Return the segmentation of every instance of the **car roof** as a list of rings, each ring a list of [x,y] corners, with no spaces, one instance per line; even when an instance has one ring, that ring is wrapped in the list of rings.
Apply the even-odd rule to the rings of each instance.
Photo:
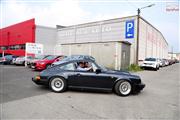
[[[96,60],[91,56],[85,55],[70,55],[72,56],[68,56],[63,59],[60,61],[53,63],[54,64],[61,64],[73,62],[84,61],[91,61],[92,62]]]
[[[70,55],[72,56],[68,56],[63,59],[63,60],[68,61],[83,61],[81,60],[90,61],[95,61],[95,60],[92,56],[84,55]]]

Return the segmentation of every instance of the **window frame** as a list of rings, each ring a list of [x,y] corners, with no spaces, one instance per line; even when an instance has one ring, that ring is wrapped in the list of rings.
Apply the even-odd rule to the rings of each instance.
[[[77,70],[77,67],[75,67],[75,72],[84,72],[91,73],[95,73],[98,68],[99,70],[99,67],[95,62],[91,61],[83,60],[79,60],[81,61],[77,61],[73,63],[76,64],[79,62],[86,62],[91,63],[92,68],[93,67],[92,63],[93,64],[95,65],[97,69],[94,71],[94,68],[93,71],[87,71]]]
[[[76,67],[75,69],[75,65],[74,62],[69,62],[71,63],[66,63],[59,66],[60,71],[61,70],[68,71],[75,71]],[[68,65],[68,64],[72,64],[74,69],[75,70],[71,70],[63,69],[61,67]]]

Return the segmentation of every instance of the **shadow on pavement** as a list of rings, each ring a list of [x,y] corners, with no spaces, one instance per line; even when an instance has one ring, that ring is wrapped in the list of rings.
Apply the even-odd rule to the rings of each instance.
[[[4,103],[7,102],[21,99],[31,97],[40,95],[50,93],[48,92],[52,92],[48,89],[48,87],[43,86],[39,86],[33,83],[31,79],[34,76],[40,73],[38,72],[32,71],[32,70],[23,66],[5,65],[0,65],[0,98],[0,103]]]

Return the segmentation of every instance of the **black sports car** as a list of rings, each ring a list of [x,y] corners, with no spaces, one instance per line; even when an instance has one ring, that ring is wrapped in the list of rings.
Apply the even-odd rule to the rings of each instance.
[[[110,70],[100,66],[96,64],[95,60],[90,57],[76,56],[78,57],[73,57],[73,59],[66,59],[61,61],[61,63],[57,63],[59,64],[54,66],[43,71],[38,75],[32,78],[32,81],[39,85],[46,85],[50,87],[54,92],[62,92],[66,90],[68,89],[66,88],[76,88],[80,89],[97,90],[109,91],[113,91],[118,95],[122,96],[126,96],[130,94],[131,93],[136,93],[141,91],[145,86],[141,81],[140,77],[135,75],[133,75],[128,72],[119,71],[115,70]]]

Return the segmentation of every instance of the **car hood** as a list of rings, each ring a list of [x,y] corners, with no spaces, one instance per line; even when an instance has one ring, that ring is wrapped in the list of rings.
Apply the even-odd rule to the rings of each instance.
[[[117,76],[122,76],[126,78],[132,78],[139,79],[141,78],[137,75],[134,75],[127,71],[117,70],[109,70],[105,71],[103,71],[104,73],[115,76],[119,77]]]
[[[47,60],[43,59],[45,60],[36,60],[33,62],[39,63],[43,62],[47,62],[51,60]]]

